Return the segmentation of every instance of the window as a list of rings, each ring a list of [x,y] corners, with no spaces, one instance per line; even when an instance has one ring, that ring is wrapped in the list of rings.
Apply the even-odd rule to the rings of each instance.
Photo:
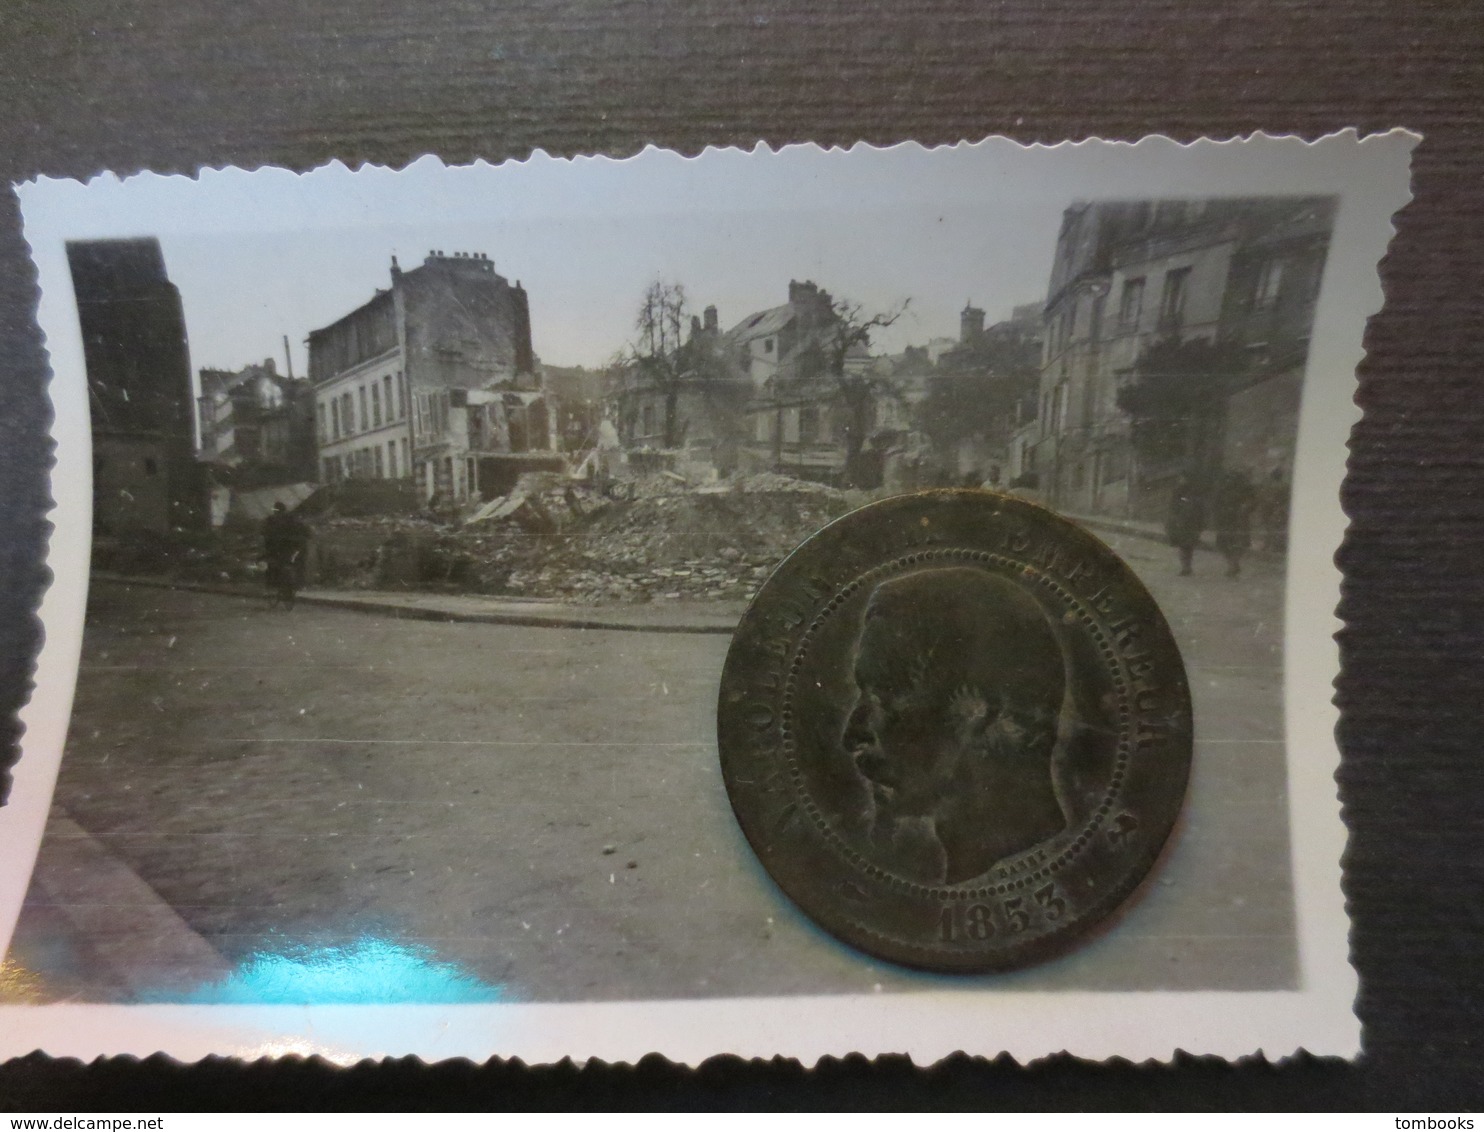
[[[402,450],[402,466],[410,472],[411,466],[408,441],[405,437],[401,440]]]
[[[390,478],[394,479],[398,478],[396,441],[389,441],[387,445],[387,465]]]
[[[1185,303],[1191,267],[1170,270],[1165,276],[1161,298],[1159,321],[1159,327],[1162,332],[1177,331],[1183,324]]]
[[[371,387],[372,417],[372,427],[380,427],[382,422],[382,409],[381,388],[379,383],[373,383]]]
[[[339,440],[341,433],[341,426],[340,403],[338,397],[330,402],[332,425],[332,431],[333,439]]]
[[[374,474],[376,478],[384,478],[385,472],[383,453],[381,448],[378,444],[373,450],[374,460]]]
[[[1126,331],[1136,329],[1141,315],[1145,281],[1143,277],[1124,280],[1120,300],[1119,319],[1120,327]]]
[[[820,409],[815,405],[803,406],[799,411],[799,439],[802,444],[812,444],[818,441],[820,433]]]
[[[327,421],[327,410],[325,404],[322,402],[317,405],[317,435],[322,442],[328,438]]]
[[[397,415],[394,408],[393,391],[393,377],[388,373],[383,379],[385,414],[385,418],[388,424],[395,420]]]
[[[770,354],[774,353],[775,343],[775,338],[766,338],[763,343],[763,348],[765,353]]]
[[[653,404],[645,404],[642,409],[642,435],[647,437],[653,435],[655,428],[655,408]]]
[[[348,436],[354,434],[354,402],[353,395],[347,391],[342,397],[342,421],[344,434]]]
[[[399,418],[405,418],[407,402],[404,373],[399,370],[396,374],[396,380],[398,415]]]
[[[1106,295],[1102,293],[1097,293],[1094,298],[1089,313],[1088,336],[1095,344],[1101,336],[1102,324],[1106,299]]]
[[[1050,400],[1048,430],[1054,432],[1065,432],[1067,425],[1068,406],[1069,400],[1067,383],[1063,381],[1058,383],[1052,392]]]
[[[798,443],[800,439],[800,409],[796,408],[785,409],[783,415],[783,439],[785,443]]]
[[[1261,309],[1273,306],[1277,301],[1283,274],[1283,262],[1273,259],[1263,264],[1259,272],[1254,297],[1254,307]]]
[[[366,389],[363,385],[358,388],[359,418],[359,427],[360,431],[365,431],[369,428],[368,419],[368,410]]]

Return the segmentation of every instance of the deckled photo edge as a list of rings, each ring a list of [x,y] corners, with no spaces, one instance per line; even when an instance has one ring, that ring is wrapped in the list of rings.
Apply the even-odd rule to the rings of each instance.
[[[81,646],[81,621],[82,595],[86,593],[87,583],[86,554],[73,558],[76,545],[86,546],[88,538],[87,489],[78,485],[86,482],[86,458],[82,454],[82,446],[87,444],[87,410],[78,403],[67,406],[65,400],[66,390],[59,390],[54,380],[52,388],[53,400],[57,410],[54,434],[58,443],[57,461],[53,473],[53,495],[58,501],[56,509],[50,517],[56,528],[49,553],[48,562],[54,572],[56,580],[43,598],[41,614],[47,627],[47,644],[38,660],[36,694],[21,714],[26,727],[26,738],[23,748],[29,758],[39,742],[43,750],[55,752],[50,771],[54,774],[65,734],[66,711],[58,711],[63,700],[57,699],[53,687],[64,689],[65,700],[70,701],[72,685],[70,672],[75,670],[77,656]],[[30,762],[43,771],[43,777],[39,780],[33,772],[22,778],[22,773],[17,773],[17,784],[12,795],[12,812],[22,812],[14,806],[14,799],[24,796],[28,801],[49,793],[45,761],[31,758]],[[43,289],[38,323],[55,334],[66,334],[68,329],[47,315],[49,296],[46,289],[47,279],[41,278],[41,284]],[[1366,138],[1356,138],[1354,130],[1348,130],[1313,141],[1303,142],[1307,146],[1321,145],[1329,138],[1350,136],[1362,145],[1376,139],[1392,138],[1404,131],[1393,131],[1389,134],[1371,135]],[[1302,855],[1300,843],[1303,823],[1290,823],[1294,833],[1293,854],[1295,858],[1294,883],[1299,886],[1305,870],[1297,866]],[[847,149],[832,149],[819,152],[845,156],[862,150],[878,152],[884,149],[896,149],[915,146],[917,143],[902,143],[898,146],[888,147],[863,146],[859,143]],[[1205,139],[1184,143],[1173,143],[1186,150],[1203,146],[1228,146],[1254,140],[1235,138],[1228,141],[1215,142]],[[1379,277],[1370,276],[1375,302],[1360,319],[1360,326],[1364,326],[1365,318],[1379,310],[1382,294]],[[1328,831],[1333,835],[1323,839],[1332,846],[1343,850],[1344,826],[1337,821],[1336,829]],[[1097,148],[1100,144],[1095,138],[1077,142],[1064,142],[1055,146],[1029,147],[1050,150],[1071,146]],[[1136,143],[1116,143],[1120,148],[1125,147],[1132,149],[1145,144],[1163,144],[1170,140],[1165,138],[1149,138]],[[1335,893],[1330,894],[1334,902],[1341,900],[1338,890],[1338,865],[1339,855],[1337,851],[1332,856]],[[756,151],[709,148],[689,161],[697,161],[712,153],[751,153]],[[1291,585],[1288,591],[1287,600],[1290,610],[1301,601],[1300,587]],[[44,710],[32,719],[43,699],[42,691],[46,688],[53,708],[49,716]],[[585,161],[606,162],[615,160],[599,157],[579,157],[566,160],[579,169]],[[1299,899],[1300,943],[1307,946],[1303,923],[1304,915],[1304,901]],[[1314,416],[1310,400],[1314,391],[1306,385],[1305,398],[1305,419]],[[1346,396],[1350,398],[1352,416],[1345,426],[1347,431],[1360,414],[1353,406],[1353,386]],[[1013,1050],[1007,1042],[1006,1049],[1023,1060],[1037,1056],[1034,1052]],[[347,172],[358,173],[373,169],[379,172],[393,172],[383,167],[362,166],[354,171],[340,165]],[[628,158],[618,159],[618,163],[642,160],[652,147],[646,149]],[[791,150],[809,150],[818,148],[807,145],[785,146],[774,152],[782,153]],[[1364,357],[1358,336],[1352,345],[1356,362]],[[1167,1052],[1148,1055],[1166,1059],[1173,1054],[1176,1046],[1183,1044],[1177,1041]],[[1334,509],[1343,536],[1344,520],[1339,511],[1337,497],[1334,501]],[[1291,686],[1298,678],[1291,665],[1285,679]],[[313,172],[335,171],[339,163],[333,162]],[[1275,1048],[1267,1041],[1259,1043],[1271,1053],[1287,1052]],[[39,838],[40,824],[33,813],[31,827]],[[2,906],[8,910],[20,904],[18,894],[12,903],[7,900]],[[423,156],[403,168],[409,169],[431,159]],[[1326,771],[1329,788],[1333,791],[1333,766]],[[540,1007],[510,1008],[524,1013],[545,1009]],[[1409,197],[1405,197],[1394,204],[1393,213],[1403,207]],[[1286,138],[1273,139],[1263,135],[1254,135],[1265,142],[1291,140]],[[1379,242],[1383,250],[1393,228],[1388,218],[1387,239]],[[1294,747],[1292,732],[1290,738],[1290,772],[1293,773],[1292,754]],[[1301,1039],[1296,1044],[1313,1049],[1315,1044]],[[485,163],[477,162],[470,166],[457,167],[463,169],[478,169]],[[1370,270],[1376,272],[1380,255],[1371,261]],[[1335,462],[1324,452],[1322,463],[1331,465]],[[926,152],[955,148],[950,146],[930,147]],[[27,759],[17,765],[17,772],[24,772]],[[41,803],[40,821],[45,819],[45,801]],[[982,145],[999,139],[986,139],[969,145]],[[234,175],[241,170],[228,169],[219,171]],[[105,1010],[109,1008],[88,1007],[82,1008],[90,1011]],[[1343,451],[1339,458],[1339,466],[1343,475]],[[1337,584],[1325,591],[1338,594]],[[539,150],[532,154],[533,158],[546,155]],[[458,1007],[455,1011],[462,1013],[472,1008]],[[69,446],[73,446],[71,463],[68,459]],[[1416,135],[1407,134],[1408,138],[1415,144]],[[487,168],[500,169],[511,162]],[[1304,735],[1313,735],[1312,729],[1304,729]],[[1337,818],[1339,813],[1337,799],[1334,810]],[[943,1056],[954,1051],[946,1050],[937,1056]],[[1,888],[0,893],[7,896],[12,895]],[[658,1052],[666,1052],[662,1047],[655,1045]],[[1339,480],[1335,479],[1334,486],[1337,492]],[[565,1012],[574,1008],[555,1008]],[[750,1014],[751,1010],[742,1010],[743,1015]],[[850,1052],[847,1050],[832,1050],[829,1052]],[[1333,271],[1334,265],[1332,260],[1328,270]],[[1295,723],[1290,713],[1290,727]],[[1341,901],[1339,910],[1343,916],[1343,905]],[[1351,979],[1351,992],[1353,995],[1353,973]],[[1290,570],[1296,564],[1290,559]],[[69,601],[69,588],[74,596]],[[63,306],[68,305],[65,299],[60,301]],[[1333,946],[1326,948],[1333,955]],[[68,1008],[68,1013],[80,1008]],[[28,223],[30,218],[28,209],[26,218]],[[1123,1055],[1110,1053],[1104,1056]],[[73,430],[68,432],[69,422]],[[753,1019],[753,1025],[761,1020]],[[519,1054],[518,1049],[509,1052]],[[1296,507],[1301,505],[1296,498]],[[29,185],[40,185],[32,181]],[[1343,1052],[1337,1048],[1332,1052]],[[80,470],[81,479],[76,475]]]

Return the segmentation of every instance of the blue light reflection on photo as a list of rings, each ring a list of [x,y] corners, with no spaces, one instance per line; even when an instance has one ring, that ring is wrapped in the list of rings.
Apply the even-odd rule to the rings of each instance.
[[[182,994],[162,993],[149,999],[158,1002],[221,1005],[433,1005],[490,1003],[505,1000],[504,988],[485,983],[452,964],[436,960],[431,949],[365,936],[346,946],[290,946],[276,952],[258,951],[246,958],[228,976]]]

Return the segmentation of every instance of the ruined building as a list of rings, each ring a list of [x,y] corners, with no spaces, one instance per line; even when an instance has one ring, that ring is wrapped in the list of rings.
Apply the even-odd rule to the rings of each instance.
[[[720,333],[717,307],[708,305],[701,317],[692,317],[689,336],[660,377],[632,358],[615,366],[606,374],[606,406],[633,467],[712,466],[725,475],[736,467],[738,443],[745,424],[743,412],[753,388],[732,349]]]
[[[201,460],[211,466],[215,480],[240,489],[317,480],[315,421],[315,392],[310,382],[279,375],[273,358],[234,371],[206,368],[199,370],[200,395],[198,401]]]
[[[608,406],[632,466],[708,466],[725,475],[736,469],[774,472],[831,483],[862,482],[862,460],[882,461],[881,443],[909,428],[910,407],[895,388],[893,367],[871,357],[865,331],[841,318],[832,295],[811,281],[790,281],[787,303],[750,314],[723,333],[715,307],[706,307],[703,318],[693,319],[690,334],[660,379],[632,360],[609,373]]]
[[[749,466],[820,481],[873,486],[880,474],[850,466],[864,459],[881,458],[878,449],[883,431],[895,431],[900,407],[892,400],[889,382],[875,373],[866,341],[845,342],[851,331],[839,317],[832,295],[812,282],[790,281],[787,304],[753,314],[728,331],[724,340],[752,384],[744,449]]]
[[[518,281],[512,287],[485,254],[434,252],[418,267],[404,272],[393,257],[389,285],[360,307],[309,336],[310,376],[316,391],[316,420],[321,476],[327,483],[349,478],[410,479],[424,496],[460,500],[503,493],[521,471],[561,464],[535,372],[527,294]]]
[[[1285,479],[1291,472],[1303,371],[1334,215],[1331,198],[1235,199],[1077,203],[1065,211],[1044,312],[1044,343],[1036,416],[1013,437],[1012,467],[1035,478],[1048,501],[1073,512],[1153,519],[1163,517],[1170,484],[1182,470],[1210,478],[1220,470],[1240,470],[1255,479]]]
[[[93,444],[94,533],[103,538],[143,531],[162,535],[206,523],[204,479],[194,459],[193,402],[188,345],[180,294],[167,275],[162,250],[156,238],[68,242],[66,249],[77,302],[87,376]]]

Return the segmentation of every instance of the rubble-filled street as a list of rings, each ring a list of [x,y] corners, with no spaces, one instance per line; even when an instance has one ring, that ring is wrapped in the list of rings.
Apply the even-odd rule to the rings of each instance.
[[[305,509],[311,531],[309,583],[339,589],[481,594],[601,603],[689,600],[746,600],[783,556],[818,528],[866,499],[866,495],[763,472],[696,486],[675,475],[654,475],[600,492],[585,484],[552,474],[527,475],[511,493],[464,513],[434,515],[393,498],[393,505],[342,513],[333,490],[311,499]],[[121,565],[125,573],[159,574],[195,582],[239,583],[260,577],[261,540],[254,528],[214,534],[207,552]]]
[[[937,985],[937,980],[870,960],[821,934],[774,889],[741,837],[724,793],[715,750],[715,694],[728,639],[724,634],[620,632],[413,621],[311,606],[275,613],[257,599],[101,582],[94,587],[73,722],[47,837],[12,953],[12,993],[84,1001],[217,1000],[295,992],[243,981],[320,949],[402,949],[438,971],[455,972],[462,996],[533,1001],[898,990]],[[1150,539],[1111,538],[1167,610],[1189,667],[1199,728],[1187,815],[1169,857],[1119,923],[1062,960],[984,984],[1014,988],[1272,988],[1291,985],[1295,961],[1286,828],[1281,691],[1281,576],[1262,560],[1233,582],[1212,554],[1199,553],[1195,578],[1179,578],[1174,553]],[[678,547],[701,561],[722,536],[674,527]]]

